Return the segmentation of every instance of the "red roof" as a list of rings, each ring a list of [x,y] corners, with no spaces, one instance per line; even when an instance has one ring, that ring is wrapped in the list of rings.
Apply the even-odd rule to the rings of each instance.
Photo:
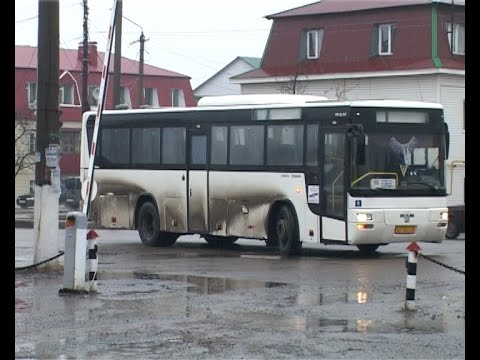
[[[19,45],[15,45],[15,68],[37,69],[37,47]],[[82,63],[78,59],[78,49],[60,49],[59,52],[60,61],[59,65],[60,71],[68,70],[69,71],[82,71]],[[144,75],[153,76],[183,78],[190,79],[190,77],[186,75],[156,67],[148,64],[144,64]],[[139,62],[123,57],[121,59],[121,72],[124,74],[138,74]],[[96,66],[89,65],[89,72],[97,72],[101,74],[104,60],[104,52],[98,52],[98,58]],[[113,72],[113,56],[110,57],[110,71]]]
[[[451,4],[452,0],[323,0],[314,3],[266,16],[267,19],[279,18],[282,17],[303,16],[324,14],[331,13],[349,12],[374,9],[405,6],[430,4],[433,2],[437,2]],[[465,6],[465,0],[453,0],[454,4],[457,5]]]

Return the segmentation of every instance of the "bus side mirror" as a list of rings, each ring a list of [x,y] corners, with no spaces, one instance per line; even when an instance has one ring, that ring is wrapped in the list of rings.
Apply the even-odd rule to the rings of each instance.
[[[448,159],[449,157],[449,153],[450,139],[450,135],[447,123],[444,123],[445,129],[445,141],[446,151],[445,158]]]

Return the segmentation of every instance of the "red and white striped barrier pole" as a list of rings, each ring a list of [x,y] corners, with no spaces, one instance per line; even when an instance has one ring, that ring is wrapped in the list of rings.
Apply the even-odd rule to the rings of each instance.
[[[101,117],[104,107],[109,67],[111,55],[113,34],[115,30],[115,21],[117,9],[117,4],[119,0],[113,0],[113,5],[107,43],[107,49],[105,54],[100,87],[99,101],[98,101],[92,142],[89,155],[90,155],[89,162],[88,173],[86,181],[86,188],[84,201],[82,211],[88,219],[93,186],[94,165],[96,149],[96,145]],[[89,273],[88,278],[90,282],[88,287],[88,291],[97,291],[97,267],[98,263],[97,254],[97,247],[95,239],[98,235],[92,229],[87,235],[88,263],[87,261]]]
[[[415,299],[416,276],[417,268],[417,263],[418,253],[421,249],[416,242],[412,242],[407,248],[409,251],[407,263],[407,272],[406,291],[405,310],[412,311],[416,310],[415,309],[414,301]]]
[[[94,230],[90,230],[87,234],[88,250],[88,275],[89,283],[87,289],[88,291],[97,292],[97,271],[98,263],[97,250],[96,239],[98,235]]]

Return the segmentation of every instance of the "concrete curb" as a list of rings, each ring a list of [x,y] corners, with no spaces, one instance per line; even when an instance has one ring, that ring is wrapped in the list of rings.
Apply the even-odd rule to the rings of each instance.
[[[15,222],[15,228],[28,229],[33,229],[33,221],[25,220],[20,220],[16,219]],[[58,229],[64,229],[65,227],[65,221],[63,220],[64,221],[59,221]],[[90,221],[87,226],[88,229],[93,229],[94,227],[92,223]]]

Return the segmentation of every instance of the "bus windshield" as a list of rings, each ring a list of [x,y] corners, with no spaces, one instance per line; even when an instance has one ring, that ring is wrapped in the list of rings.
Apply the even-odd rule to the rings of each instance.
[[[432,195],[445,195],[445,180],[443,174],[444,158],[443,153],[444,139],[443,135],[432,134],[370,133],[365,135],[364,161],[359,162],[352,158],[351,165],[350,189],[357,195],[368,195],[381,194],[386,192],[390,195],[395,192],[399,195],[425,194]]]

